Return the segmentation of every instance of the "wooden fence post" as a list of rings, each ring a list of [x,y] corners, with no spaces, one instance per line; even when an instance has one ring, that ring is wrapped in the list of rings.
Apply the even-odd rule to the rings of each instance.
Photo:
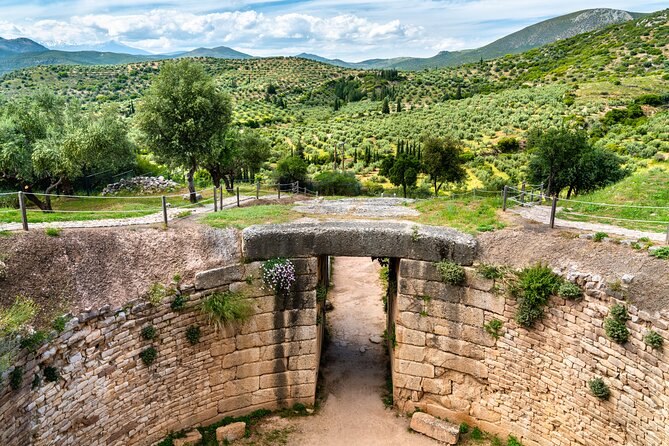
[[[162,196],[162,202],[163,218],[165,227],[167,228],[168,224],[167,204],[166,197],[164,196]]]
[[[505,185],[503,191],[503,211],[506,211],[507,205],[508,187],[509,186]]]
[[[667,233],[665,243],[669,245],[669,224],[667,228]]]
[[[214,212],[218,212],[218,208],[217,193],[217,189],[215,186],[213,189],[213,196],[214,208]]]
[[[21,214],[22,224],[23,230],[28,231],[27,211],[25,201],[25,196],[24,192],[19,192],[18,195],[19,203]]]
[[[280,201],[281,195],[281,185],[279,182],[277,186],[278,194],[278,198]]]
[[[259,199],[260,183],[258,180],[256,183],[256,199]]]
[[[552,230],[554,228],[556,211],[558,199],[557,195],[556,194],[553,198],[551,209],[550,222],[550,226]]]
[[[222,210],[223,210],[223,186],[221,185],[219,189],[219,209]]]
[[[521,204],[523,204],[525,203],[525,199],[526,183],[524,182],[522,183],[521,192]]]
[[[237,198],[237,207],[240,207],[240,190],[238,185],[237,188],[236,192]]]

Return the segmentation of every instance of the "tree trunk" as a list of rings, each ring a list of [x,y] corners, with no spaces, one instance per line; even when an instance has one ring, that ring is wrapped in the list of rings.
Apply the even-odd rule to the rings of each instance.
[[[46,204],[41,201],[38,197],[28,190],[29,191],[25,191],[25,197],[34,204],[41,210],[43,211],[47,211]]]
[[[405,182],[403,185],[403,193],[405,200],[407,197],[407,186]]]
[[[573,191],[573,186],[569,186],[568,192],[567,195],[567,200],[571,198],[571,195]]]
[[[196,170],[196,166],[192,166],[187,175],[188,186],[190,198],[190,202],[193,203],[197,203],[197,196],[194,181],[194,174]]]
[[[223,178],[225,184],[226,190],[229,194],[232,190],[232,187],[230,183],[230,181],[227,175],[224,175]]]
[[[53,212],[52,208],[51,199],[51,195],[50,195],[61,183],[63,179],[61,176],[56,183],[52,183],[45,191],[45,208],[42,210],[45,212]]]

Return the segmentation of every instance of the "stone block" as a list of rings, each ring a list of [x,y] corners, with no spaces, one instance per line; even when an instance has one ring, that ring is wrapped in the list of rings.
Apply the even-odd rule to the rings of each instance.
[[[236,422],[226,425],[227,426],[222,426],[216,429],[216,438],[219,443],[221,442],[228,441],[228,442],[233,441],[240,439],[244,437],[246,432],[246,422]]]
[[[333,221],[251,226],[242,231],[244,258],[258,260],[280,257],[312,257],[322,255],[366,257],[393,257],[429,261],[433,262],[448,259],[464,265],[471,265],[477,250],[477,242],[473,237],[448,228],[418,225],[407,222],[399,222],[389,225],[382,221]],[[414,233],[417,225],[420,229],[420,237],[416,241]]]
[[[232,265],[200,272],[196,273],[195,278],[195,288],[199,290],[210,289],[230,284],[234,282],[238,282],[242,280],[243,268],[241,265]]]
[[[436,281],[428,281],[417,279],[412,279],[400,278],[399,285],[399,293],[413,296],[417,298],[424,297],[428,297],[432,299],[437,299],[450,302],[458,302],[462,299],[464,288],[451,285]]]
[[[457,444],[459,437],[459,428],[457,425],[438,419],[431,415],[421,412],[415,412],[412,417],[410,427],[415,431],[423,434],[438,441],[451,445]]]
[[[397,371],[402,374],[406,374],[419,377],[433,378],[435,377],[434,370],[434,366],[430,364],[413,362],[413,361],[400,360],[397,363],[398,367]]]
[[[199,444],[202,440],[202,436],[198,430],[195,430],[188,432],[184,438],[178,438],[173,440],[173,446],[195,446]]]
[[[419,279],[427,281],[434,281],[438,282],[441,281],[441,276],[435,266],[434,262],[427,262],[418,260],[402,259],[400,260],[399,274],[401,278]]]
[[[469,306],[471,306],[492,312],[500,315],[504,313],[505,305],[505,298],[502,296],[497,296],[491,293],[472,288],[467,288],[464,294],[463,303]]]
[[[461,304],[448,302],[432,299],[427,304],[427,312],[429,316],[437,317],[451,321],[458,322],[477,327],[482,327],[484,323],[484,314],[482,309],[478,308],[469,307]]]
[[[492,290],[494,286],[495,282],[491,279],[487,279],[478,274],[477,269],[470,267],[465,268],[466,283],[468,287],[478,290],[487,292]]]
[[[402,326],[396,326],[395,332],[396,336],[396,341],[401,344],[408,344],[418,346],[425,346],[426,335],[424,332],[408,329]]]

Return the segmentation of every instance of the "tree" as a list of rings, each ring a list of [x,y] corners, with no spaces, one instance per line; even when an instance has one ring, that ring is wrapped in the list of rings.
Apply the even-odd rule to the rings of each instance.
[[[200,162],[214,150],[215,145],[220,142],[231,120],[231,102],[227,95],[218,91],[212,77],[205,72],[203,65],[187,59],[176,61],[164,62],[160,72],[146,93],[136,116],[137,124],[143,135],[143,142],[162,161],[172,166],[186,169],[191,203],[196,201],[194,175]]]
[[[439,190],[445,182],[458,182],[463,181],[466,177],[466,172],[463,166],[464,162],[463,157],[463,146],[462,142],[449,137],[443,138],[429,137],[424,140],[422,153],[424,158],[423,164],[425,173],[429,175],[433,185],[435,196],[438,196]]]
[[[388,99],[389,98],[385,97],[382,104],[382,110],[381,110],[383,114],[388,114],[390,113],[390,109]]]
[[[134,148],[127,136],[127,129],[117,109],[106,109],[99,113],[84,114],[77,105],[67,107],[62,100],[49,93],[40,92],[35,95],[9,104],[0,111],[0,179],[7,187],[18,188],[26,193],[26,197],[43,211],[52,211],[50,195],[58,186],[68,185],[79,178],[97,171],[106,170],[117,171],[135,162]],[[47,195],[43,201],[33,192],[42,188]]]
[[[388,156],[383,160],[380,173],[388,178],[394,186],[402,186],[404,198],[407,198],[407,187],[415,187],[418,174],[421,169],[420,162],[414,157],[406,153],[401,153],[396,157]]]
[[[402,106],[400,97],[397,97],[396,107],[396,111],[399,112],[403,111],[402,110]]]
[[[502,153],[509,153],[516,152],[520,150],[520,142],[516,138],[510,137],[504,137],[499,140],[497,144],[497,149]]]
[[[593,149],[590,145],[584,132],[565,129],[551,129],[547,130],[532,130],[528,137],[528,147],[533,152],[528,167],[529,180],[533,182],[542,182],[547,185],[547,192],[551,195],[558,195],[562,190],[567,189],[567,199],[574,193],[588,192],[621,179],[628,173],[621,166],[623,161],[615,154],[599,149]]]
[[[296,181],[304,182],[306,180],[307,170],[307,165],[304,159],[297,156],[291,156],[278,161],[275,173],[277,181],[282,184],[292,183]]]

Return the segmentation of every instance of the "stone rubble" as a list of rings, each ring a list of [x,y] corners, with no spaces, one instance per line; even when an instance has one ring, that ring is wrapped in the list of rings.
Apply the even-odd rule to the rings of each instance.
[[[103,196],[114,195],[121,193],[130,193],[130,192],[142,195],[149,194],[154,194],[164,192],[171,192],[175,190],[179,187],[179,184],[162,176],[156,177],[139,176],[127,179],[122,179],[116,183],[109,184],[103,189],[102,194]]]

